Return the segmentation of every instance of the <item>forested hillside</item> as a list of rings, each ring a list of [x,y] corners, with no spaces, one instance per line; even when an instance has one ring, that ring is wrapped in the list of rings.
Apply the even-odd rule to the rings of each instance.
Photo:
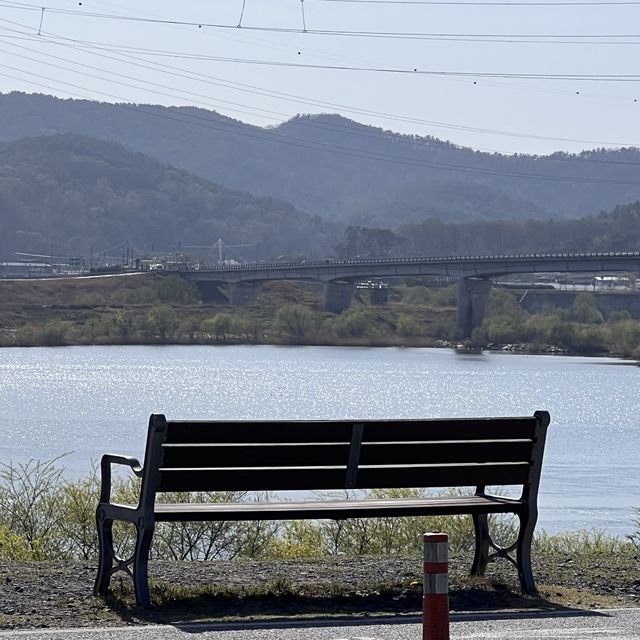
[[[57,136],[28,138],[0,145],[0,259],[9,257],[16,251],[61,255],[80,255],[99,254],[129,245],[141,249],[163,251],[190,251],[190,247],[212,246],[220,238],[230,245],[251,245],[236,251],[237,257],[252,260],[288,253],[323,256],[330,252],[338,233],[320,219],[309,216],[287,203],[271,198],[257,198],[248,193],[231,190],[126,149],[119,145],[71,134]]]
[[[640,201],[631,204],[617,206],[611,211],[572,220],[545,220],[444,223],[438,220],[430,220],[401,226],[397,233],[410,240],[410,252],[416,255],[489,255],[551,251],[573,252],[590,251],[611,251],[640,250]]]
[[[362,258],[389,257],[398,255],[417,256],[488,255],[546,252],[617,251],[640,251],[640,201],[631,204],[617,206],[612,211],[570,220],[552,220],[446,222],[433,218],[420,222],[403,224],[396,230],[351,226],[347,228],[342,241],[337,246],[338,256],[342,258]]]
[[[613,209],[616,205],[640,200],[640,150],[634,149],[588,151],[577,156],[558,154],[542,157],[504,155],[471,151],[431,137],[404,136],[360,124],[335,115],[300,116],[271,129],[251,126],[210,111],[190,107],[172,108],[148,105],[118,105],[78,100],[62,100],[44,95],[0,94],[0,140],[72,132],[117,142],[159,160],[231,188],[289,201],[305,212],[351,224],[389,228],[434,217],[444,221],[574,218]]]

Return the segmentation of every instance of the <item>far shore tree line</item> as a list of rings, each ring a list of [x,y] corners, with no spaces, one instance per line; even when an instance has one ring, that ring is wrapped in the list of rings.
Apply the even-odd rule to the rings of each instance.
[[[351,307],[338,315],[323,311],[320,293],[286,283],[284,296],[268,292],[253,305],[239,308],[201,304],[197,288],[174,275],[144,281],[142,286],[101,288],[97,287],[64,294],[65,304],[51,305],[41,314],[24,313],[10,321],[0,315],[0,346],[41,346],[135,344],[310,344],[393,346],[419,346],[452,345],[467,348],[498,348],[509,345],[533,352],[557,351],[586,354],[610,354],[625,357],[640,357],[640,321],[633,319],[628,311],[614,311],[604,318],[592,293],[580,292],[571,307],[563,309],[548,304],[540,313],[530,314],[521,308],[513,291],[493,288],[482,326],[474,329],[470,339],[462,340],[456,325],[456,292],[454,286],[431,288],[416,280],[391,287],[389,305],[371,306],[366,293],[356,295]]]
[[[570,219],[552,219],[445,221],[436,217],[401,224],[393,230],[360,226],[348,226],[342,239],[336,246],[337,256],[342,259],[412,256],[499,255],[550,252],[630,251],[640,247],[640,202],[616,206],[612,211]]]

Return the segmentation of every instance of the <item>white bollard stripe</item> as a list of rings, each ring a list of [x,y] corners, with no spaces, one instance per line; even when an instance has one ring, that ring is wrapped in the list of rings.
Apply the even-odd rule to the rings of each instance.
[[[448,563],[448,542],[429,542],[428,539],[424,545],[424,563]]]
[[[448,594],[448,574],[444,573],[438,574],[424,574],[423,591],[425,595],[439,595]]]

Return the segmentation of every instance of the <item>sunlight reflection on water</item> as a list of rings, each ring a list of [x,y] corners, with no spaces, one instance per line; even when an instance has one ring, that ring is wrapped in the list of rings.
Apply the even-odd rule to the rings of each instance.
[[[238,347],[92,347],[0,349],[0,400],[4,418],[0,426],[1,460],[48,459],[67,452],[64,463],[70,476],[84,475],[103,452],[112,451],[142,455],[149,413],[164,413],[170,418],[350,418],[527,415],[538,409],[548,409],[552,418],[542,480],[540,526],[551,531],[600,527],[621,535],[632,531],[632,507],[640,505],[638,402],[638,367],[614,366],[620,362],[610,359],[503,354],[461,355],[449,350],[424,349],[242,346]]]

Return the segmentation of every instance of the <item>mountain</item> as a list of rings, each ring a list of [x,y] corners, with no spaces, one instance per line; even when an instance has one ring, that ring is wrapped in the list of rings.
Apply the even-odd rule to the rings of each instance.
[[[282,201],[229,189],[126,149],[120,145],[75,134],[51,136],[27,138],[0,144],[0,257],[6,258],[16,251],[57,255],[122,254],[127,244],[142,249],[164,251],[182,251],[205,255],[220,237],[229,245],[251,245],[237,248],[228,257],[268,259],[283,252],[327,256],[340,231]]]
[[[0,140],[9,141],[29,136],[76,133],[115,142],[227,187],[284,200],[307,212],[348,224],[394,228],[398,225],[434,217],[447,221],[566,218],[580,217],[640,199],[640,150],[633,148],[617,150],[600,149],[573,155],[558,153],[549,156],[503,155],[478,152],[433,138],[402,135],[361,124],[332,114],[298,116],[276,127],[260,128],[200,108],[121,104],[117,105],[79,100],[63,100],[46,95],[0,94]]]

